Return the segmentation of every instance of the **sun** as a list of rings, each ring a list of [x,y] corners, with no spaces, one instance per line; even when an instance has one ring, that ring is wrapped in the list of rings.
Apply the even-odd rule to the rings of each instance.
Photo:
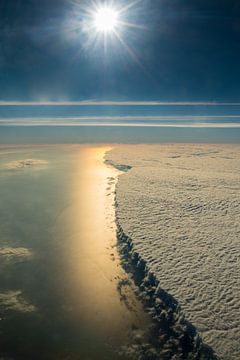
[[[98,33],[99,32],[103,32],[105,33],[114,32],[118,24],[119,14],[116,10],[110,7],[100,7],[96,12],[94,16],[94,26]]]
[[[70,39],[72,38],[79,45],[80,42],[79,54],[83,51],[103,51],[104,59],[111,58],[118,54],[118,47],[125,50],[120,54],[124,56],[128,54],[137,64],[141,66],[141,62],[134,50],[134,45],[133,41],[142,38],[142,31],[146,29],[145,25],[138,23],[137,19],[141,20],[144,15],[141,10],[140,3],[144,0],[130,0],[126,1],[120,0],[69,0],[73,4],[72,13],[65,27],[65,31]],[[141,31],[138,37],[136,33]],[[112,50],[110,51],[110,46]]]

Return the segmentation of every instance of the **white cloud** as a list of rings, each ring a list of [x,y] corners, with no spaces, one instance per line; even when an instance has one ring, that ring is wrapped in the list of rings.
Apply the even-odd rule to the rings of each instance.
[[[167,127],[212,127],[217,128],[221,127],[228,128],[240,128],[240,122],[233,122],[239,119],[240,121],[240,115],[218,116],[191,116],[186,116],[117,116],[73,117],[63,117],[41,118],[37,117],[33,118],[6,118],[0,119],[0,126],[73,126],[124,126]],[[217,120],[226,120],[218,123]],[[214,120],[216,122],[210,122]]]

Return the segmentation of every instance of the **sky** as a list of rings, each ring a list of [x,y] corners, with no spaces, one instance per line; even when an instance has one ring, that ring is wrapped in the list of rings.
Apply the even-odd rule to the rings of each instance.
[[[65,101],[88,100],[110,100],[215,101],[238,102],[240,95],[239,81],[240,77],[240,2],[236,0],[149,0],[131,2],[119,0],[111,1],[113,7],[118,9],[130,4],[133,5],[123,12],[124,21],[133,25],[120,28],[121,41],[115,36],[108,36],[105,47],[103,38],[84,29],[87,22],[86,9],[92,8],[91,1],[63,0],[0,0],[0,101]],[[99,5],[104,3],[98,0]]]

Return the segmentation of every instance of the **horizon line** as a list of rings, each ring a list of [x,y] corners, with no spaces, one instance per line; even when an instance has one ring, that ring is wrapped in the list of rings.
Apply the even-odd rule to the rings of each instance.
[[[240,128],[240,122],[234,123],[230,119],[240,118],[240,116],[229,116],[229,121],[220,123],[214,122],[206,122],[219,118],[225,118],[225,116],[217,116],[203,117],[199,116],[191,117],[162,117],[151,117],[145,116],[135,117],[127,116],[119,117],[114,117],[65,117],[67,118],[51,117],[43,118],[39,117],[35,118],[0,118],[0,127],[11,126],[23,127],[48,126],[61,126],[65,127],[72,126],[94,126],[101,127],[108,126],[113,127],[117,126],[128,127],[167,127],[212,128]],[[202,118],[203,122],[200,122]]]
[[[229,102],[207,101],[156,101],[152,100],[146,101],[142,101],[138,100],[134,101],[128,100],[130,101],[120,101],[98,100],[91,100],[69,101],[8,101],[0,100],[0,106],[240,106],[240,102]]]
[[[110,116],[112,115],[103,116],[105,115],[97,116],[38,116],[22,117],[24,116],[16,117],[0,117],[0,124],[4,122],[10,122],[15,121],[22,122],[20,121],[31,122],[40,121],[44,122],[49,121],[93,121],[108,120],[117,121],[115,120],[124,121],[152,121],[177,121],[175,120],[184,121],[193,121],[197,119],[205,121],[209,120],[220,119],[239,119],[240,115],[235,115],[227,114],[225,115],[116,115]]]
[[[2,127],[45,127],[100,127],[133,127],[146,128],[144,127],[153,128],[189,128],[203,128],[201,129],[207,128],[230,129],[238,129],[240,128],[240,124],[231,123],[227,124],[204,124],[200,123],[190,124],[143,124],[140,123],[136,124],[132,124],[124,123],[126,124],[116,123],[115,124],[109,123],[102,123],[104,124],[95,123],[87,124],[89,123],[75,124],[77,123],[61,124],[50,124],[52,123],[44,124],[40,123],[37,123],[33,124],[4,124],[0,125]]]

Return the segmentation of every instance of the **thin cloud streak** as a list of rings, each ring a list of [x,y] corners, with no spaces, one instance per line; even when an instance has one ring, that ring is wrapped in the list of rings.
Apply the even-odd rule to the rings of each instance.
[[[138,117],[134,116],[112,117],[92,117],[70,118],[22,118],[0,119],[0,126],[109,126],[138,127],[185,127],[218,128],[240,128],[240,123],[228,122],[217,123],[213,122],[206,122],[209,121],[219,119],[240,119],[240,116],[234,115],[229,117],[221,116],[190,116],[166,117],[168,116],[160,117],[152,117],[146,116]]]
[[[240,102],[220,102],[198,101],[182,101],[184,102],[172,101],[167,102],[161,101],[106,101],[86,100],[81,101],[30,101],[32,102],[24,101],[0,101],[0,106],[240,106]]]
[[[90,127],[140,127],[164,127],[185,128],[240,128],[240,124],[231,123],[227,124],[204,124],[200,123],[190,124],[140,124],[142,123],[136,124],[131,124],[125,123],[127,124],[118,123],[112,124],[114,123],[103,123],[105,124],[94,123],[88,124],[90,123],[83,123],[79,124],[73,123],[63,124],[59,124],[53,123],[55,124],[48,123],[44,124],[40,123],[35,123],[33,124],[20,124],[22,125],[16,124],[3,124],[0,126],[20,126],[22,127],[27,126],[25,127],[32,126],[50,126],[48,127],[54,126],[58,127],[62,126],[67,127],[72,126],[79,127],[83,126]]]
[[[197,119],[199,120],[206,121],[213,119],[240,119],[240,115],[172,115],[174,116],[169,115],[153,116],[144,115],[140,116],[136,115],[135,116],[129,115],[130,116],[126,115],[122,116],[88,116],[66,117],[29,117],[31,118],[26,117],[6,118],[0,118],[0,122],[15,121],[25,121],[29,122],[40,121],[44,122],[49,121],[65,121],[63,122],[72,121],[80,122],[83,121],[152,121],[161,121],[165,120],[170,121],[193,121]]]

